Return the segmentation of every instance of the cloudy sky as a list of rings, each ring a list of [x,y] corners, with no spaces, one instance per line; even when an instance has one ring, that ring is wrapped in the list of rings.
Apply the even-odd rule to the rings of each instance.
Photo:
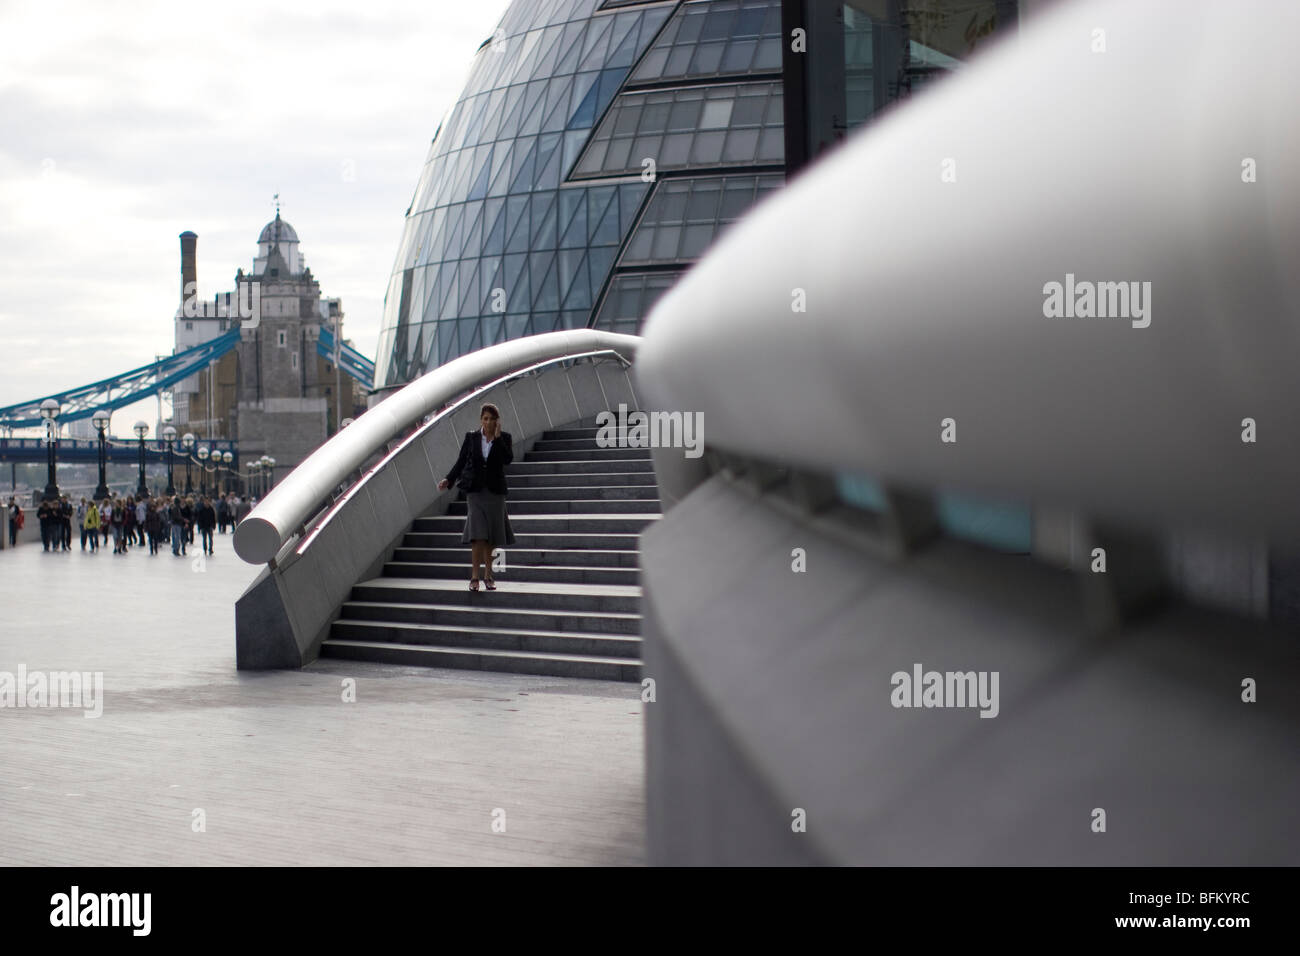
[[[431,137],[463,85],[475,49],[494,31],[508,0],[313,0],[311,4],[134,2],[0,0],[0,407],[102,379],[172,353],[179,282],[179,232],[197,232],[199,293],[205,297],[231,289],[236,268],[251,269],[259,230],[274,216],[273,194],[280,193],[282,217],[296,227],[305,259],[326,295],[343,298],[346,337],[374,358],[383,297],[409,204]],[[135,419],[156,420],[155,400],[115,411],[112,431],[126,435]]]

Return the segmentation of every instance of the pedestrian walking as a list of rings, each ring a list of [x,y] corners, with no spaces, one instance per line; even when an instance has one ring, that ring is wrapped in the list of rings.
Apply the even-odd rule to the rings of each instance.
[[[138,543],[143,546],[146,542],[146,522],[148,511],[148,504],[149,500],[146,495],[140,499],[136,504],[135,508],[136,514],[136,527]]]
[[[53,536],[52,524],[53,520],[50,502],[42,499],[37,510],[37,515],[40,525],[41,537],[44,551],[49,552]]]
[[[15,497],[11,496],[8,509],[9,515],[9,544],[11,548],[16,546],[17,533],[22,529],[24,522],[24,514]]]
[[[100,504],[100,526],[103,537],[103,545],[107,545],[111,531],[111,519],[112,511],[111,496],[105,498]]]
[[[123,536],[123,547],[125,551],[135,544],[136,516],[136,502],[134,496],[128,495],[123,505],[124,511]]]
[[[82,533],[83,551],[88,538],[90,553],[97,553],[99,532],[99,510],[97,504],[92,500],[86,506],[82,526]]]
[[[114,543],[114,554],[125,554],[126,550],[124,541],[126,514],[125,506],[121,499],[114,499],[111,510],[111,525]]]
[[[172,553],[176,556],[181,556],[184,552],[184,520],[179,496],[174,496],[169,507],[169,517]]]
[[[201,536],[204,553],[209,555],[213,554],[213,530],[216,523],[216,512],[208,498],[203,496],[197,509],[196,520]]]
[[[58,503],[58,512],[59,528],[62,550],[71,551],[72,531],[72,521],[74,513],[74,509],[66,493],[60,499]]]
[[[481,405],[479,430],[466,433],[456,463],[437,487],[444,491],[454,482],[466,495],[467,515],[461,541],[471,545],[471,574],[469,590],[479,591],[478,568],[483,565],[485,588],[490,591],[497,588],[491,570],[492,548],[515,543],[506,508],[507,485],[504,470],[513,460],[512,439],[510,434],[501,430],[499,409],[491,403]]]

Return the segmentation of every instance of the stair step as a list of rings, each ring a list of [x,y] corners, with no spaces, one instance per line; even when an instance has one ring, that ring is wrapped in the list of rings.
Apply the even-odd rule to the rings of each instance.
[[[633,487],[639,490],[644,489],[651,474],[628,472],[611,473],[589,472],[567,472],[551,474],[508,474],[508,485],[512,490],[529,489],[529,497],[533,497],[533,489],[546,488],[561,488],[570,489],[576,486],[595,486],[605,488],[626,488]]]
[[[468,590],[467,580],[382,577],[354,585],[350,598],[357,601],[417,603],[452,606],[482,605],[483,601],[504,609],[522,609],[568,611],[640,613],[641,587],[606,584],[555,584],[535,582],[513,582],[492,592]]]
[[[596,515],[630,514],[657,515],[661,513],[661,502],[657,499],[583,499],[525,500],[509,497],[508,502],[508,511],[511,516],[540,514],[589,514]],[[467,503],[462,500],[449,504],[447,515],[464,517],[467,512]],[[438,515],[427,515],[423,517],[443,517]]]
[[[511,567],[523,566],[536,567],[567,566],[637,568],[639,552],[635,550],[600,549],[584,550],[532,549],[513,546],[505,550],[507,563]],[[392,560],[405,562],[446,563],[459,564],[462,568],[468,565],[469,551],[466,545],[458,544],[453,547],[442,548],[401,546],[395,549]]]
[[[634,635],[466,626],[456,626],[349,619],[338,621],[331,639],[466,648],[576,654],[597,657],[618,657],[637,659],[640,653],[641,637]]]
[[[390,601],[381,602],[353,600],[344,603],[340,610],[340,619],[383,621],[423,624],[442,624],[450,626],[473,626],[489,628],[517,628],[548,631],[636,635],[640,633],[640,613],[616,612],[583,612],[522,608],[511,608],[483,603],[484,597],[480,594],[473,606],[419,604]],[[500,591],[485,596],[495,598]]]
[[[634,534],[562,533],[548,534],[531,534],[515,532],[516,542],[511,547],[538,549],[559,549],[596,550],[600,549],[633,550],[637,548],[638,537]],[[408,532],[402,542],[403,547],[444,548],[467,547],[461,540],[462,531],[458,530],[454,532]]]
[[[587,448],[563,450],[533,448],[527,452],[516,462],[573,462],[599,460],[651,460],[651,455],[648,449],[603,448],[592,446]],[[515,468],[513,463],[509,468]]]
[[[340,640],[331,638],[322,644],[321,655],[326,657],[414,666],[439,667],[605,680],[639,681],[641,667],[640,660],[555,653],[437,647],[433,646]]]
[[[571,513],[562,515],[515,515],[507,506],[514,534],[607,534],[636,535],[659,518],[657,514],[618,514],[608,515]],[[453,533],[459,535],[464,528],[465,520],[463,516],[419,517],[412,522],[410,533]]]
[[[504,569],[496,568],[493,573],[499,588],[513,581],[571,584],[610,584],[636,586],[640,580],[639,568],[548,565],[544,566],[512,565],[507,554],[507,565]],[[468,582],[468,559],[457,562],[420,562],[400,559],[385,563],[383,571],[386,577],[401,577],[455,579]]]
[[[653,475],[653,463],[648,456],[643,459],[623,457],[565,461],[517,461],[507,467],[506,473],[508,483],[520,477],[538,475],[567,474],[630,474]]]

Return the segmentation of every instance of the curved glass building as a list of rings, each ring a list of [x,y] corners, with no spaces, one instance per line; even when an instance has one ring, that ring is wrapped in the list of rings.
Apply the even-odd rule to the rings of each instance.
[[[653,303],[731,222],[794,172],[895,101],[955,70],[996,32],[1017,23],[1019,0],[617,0],[516,0],[474,59],[465,90],[435,135],[410,206],[386,297],[377,358],[377,387],[400,385],[457,356],[506,339],[559,329],[589,326],[635,333]],[[786,32],[801,39],[783,46]]]
[[[501,340],[552,330],[590,326],[634,332],[649,306],[730,222],[764,193],[783,183],[780,0],[632,3],[615,0],[521,0],[510,7],[495,34],[477,51],[465,90],[434,137],[410,206],[386,300],[378,351],[377,387],[403,383],[453,358]]]

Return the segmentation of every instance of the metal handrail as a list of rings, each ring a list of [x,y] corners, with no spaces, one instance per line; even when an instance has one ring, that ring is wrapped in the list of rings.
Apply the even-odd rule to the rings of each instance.
[[[317,513],[320,503],[366,461],[390,441],[458,397],[488,381],[521,373],[538,365],[603,351],[618,352],[629,359],[635,355],[640,341],[637,336],[585,329],[545,333],[511,340],[470,353],[426,373],[356,419],[313,452],[280,482],[236,528],[233,545],[239,557],[249,563],[269,563],[295,533],[304,530],[304,523]]]

